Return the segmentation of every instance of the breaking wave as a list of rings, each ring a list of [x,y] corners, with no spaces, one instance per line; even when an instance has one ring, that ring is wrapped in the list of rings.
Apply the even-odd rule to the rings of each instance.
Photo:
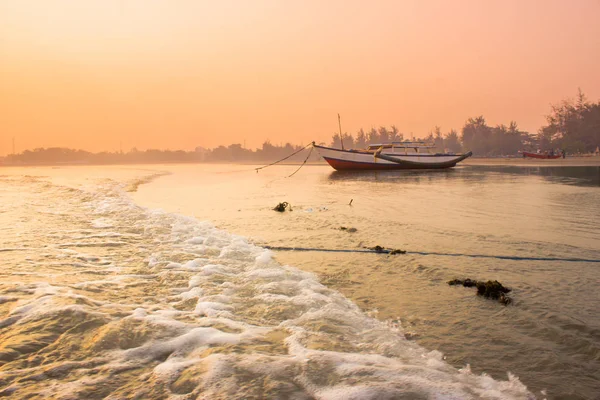
[[[315,275],[277,262],[270,251],[249,243],[246,239],[215,228],[212,224],[180,215],[145,209],[134,204],[125,192],[148,180],[143,178],[131,183],[104,182],[93,189],[69,189],[40,180],[10,181],[23,195],[28,210],[46,211],[29,225],[30,240],[1,249],[12,256],[5,262],[6,278],[0,285],[0,394],[21,398],[171,398],[175,399],[268,398],[314,399],[478,399],[524,399],[534,397],[510,372],[504,382],[450,366],[439,351],[430,351],[406,339],[401,326],[371,318],[341,294],[321,284]]]

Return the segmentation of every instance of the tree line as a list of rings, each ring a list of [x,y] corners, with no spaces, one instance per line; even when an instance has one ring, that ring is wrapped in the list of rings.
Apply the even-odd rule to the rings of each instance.
[[[287,143],[279,146],[272,144],[266,140],[260,148],[253,150],[243,148],[241,144],[232,144],[228,146],[219,146],[213,149],[206,149],[199,147],[192,151],[176,150],[166,150],[150,149],[142,151],[134,148],[127,152],[120,151],[95,153],[86,151],[60,147],[44,148],[39,148],[32,150],[26,150],[19,154],[6,155],[4,162],[6,164],[38,165],[59,164],[123,164],[158,163],[186,163],[209,162],[240,162],[257,163],[274,161],[285,157],[304,148],[304,146]],[[294,162],[302,162],[307,158],[308,152],[300,152],[287,160]],[[316,152],[312,152],[308,161],[316,161],[320,158]]]
[[[550,114],[546,116],[547,124],[543,126],[534,134],[520,130],[516,121],[494,126],[489,126],[483,116],[478,116],[467,119],[459,134],[454,128],[443,134],[440,126],[435,126],[423,140],[433,143],[438,151],[447,151],[454,152],[471,151],[478,156],[502,156],[517,155],[519,151],[547,151],[553,149],[561,149],[571,153],[593,153],[600,144],[600,102],[589,102],[580,89],[576,100],[567,99],[556,105],[552,105]],[[373,128],[366,133],[362,128],[355,135],[342,133],[344,148],[363,148],[370,143],[384,143],[409,139],[393,125],[389,128],[382,126],[377,129]],[[332,135],[330,146],[341,148],[339,132]]]
[[[550,113],[546,116],[546,124],[534,134],[520,130],[515,121],[490,127],[483,116],[478,116],[467,119],[459,134],[454,128],[444,134],[439,126],[435,126],[424,140],[435,144],[437,150],[454,152],[471,151],[478,156],[514,156],[523,150],[528,151],[561,149],[569,153],[593,153],[600,144],[600,102],[589,102],[580,89],[575,99],[567,99],[551,107]],[[96,153],[59,147],[34,149],[7,156],[4,160],[4,164],[104,164],[202,162],[242,162],[255,163],[270,162],[281,159],[301,150],[304,146],[287,143],[278,146],[266,140],[260,148],[252,150],[236,144],[208,149],[198,147],[193,151],[152,149],[141,151],[134,148],[127,152],[104,152]],[[366,133],[362,128],[354,135],[345,132],[341,135],[345,148],[364,148],[369,144],[403,141],[408,138],[393,124],[390,128],[385,127],[373,128]],[[292,162],[303,162],[307,156],[307,152],[300,152],[288,159]],[[339,132],[332,136],[330,146],[340,148],[341,144]],[[308,161],[316,161],[321,158],[313,151]]]

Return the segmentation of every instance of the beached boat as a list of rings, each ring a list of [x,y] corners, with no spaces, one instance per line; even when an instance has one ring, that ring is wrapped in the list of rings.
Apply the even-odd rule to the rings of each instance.
[[[560,154],[548,153],[535,153],[523,151],[522,153],[524,158],[546,159],[557,159],[563,156],[559,153]]]
[[[401,169],[440,169],[453,167],[459,162],[471,156],[472,151],[464,154],[438,153],[431,152],[436,146],[420,141],[408,141],[377,144],[371,144],[365,149],[358,150],[354,149],[349,150],[332,148],[313,144],[321,156],[336,170],[378,170]]]

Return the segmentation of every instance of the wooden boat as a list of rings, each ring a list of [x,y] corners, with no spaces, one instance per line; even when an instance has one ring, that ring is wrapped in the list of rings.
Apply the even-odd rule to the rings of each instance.
[[[557,159],[563,156],[561,154],[545,153],[535,153],[523,151],[522,153],[524,158],[546,159]]]
[[[332,148],[313,144],[321,156],[336,170],[380,170],[403,169],[440,169],[453,167],[459,162],[471,156],[472,152],[462,154],[440,153],[432,153],[433,145],[420,141],[407,141],[376,144],[371,144],[364,150],[353,149],[349,150]]]

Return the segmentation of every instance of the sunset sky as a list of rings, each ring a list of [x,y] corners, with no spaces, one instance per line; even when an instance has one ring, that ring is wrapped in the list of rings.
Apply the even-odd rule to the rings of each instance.
[[[18,152],[28,148],[62,146],[94,151],[139,148],[192,149],[196,146],[214,147],[220,144],[245,143],[248,148],[260,147],[263,142],[305,144],[312,140],[329,142],[337,127],[337,113],[341,113],[343,129],[354,134],[355,130],[394,124],[405,134],[423,137],[437,124],[446,132],[451,128],[460,129],[467,118],[483,114],[490,125],[516,121],[522,129],[534,132],[544,123],[551,104],[576,95],[579,86],[592,101],[600,100],[600,0],[447,0],[443,1],[265,0],[0,0],[0,156],[11,152],[11,140],[15,136]]]

